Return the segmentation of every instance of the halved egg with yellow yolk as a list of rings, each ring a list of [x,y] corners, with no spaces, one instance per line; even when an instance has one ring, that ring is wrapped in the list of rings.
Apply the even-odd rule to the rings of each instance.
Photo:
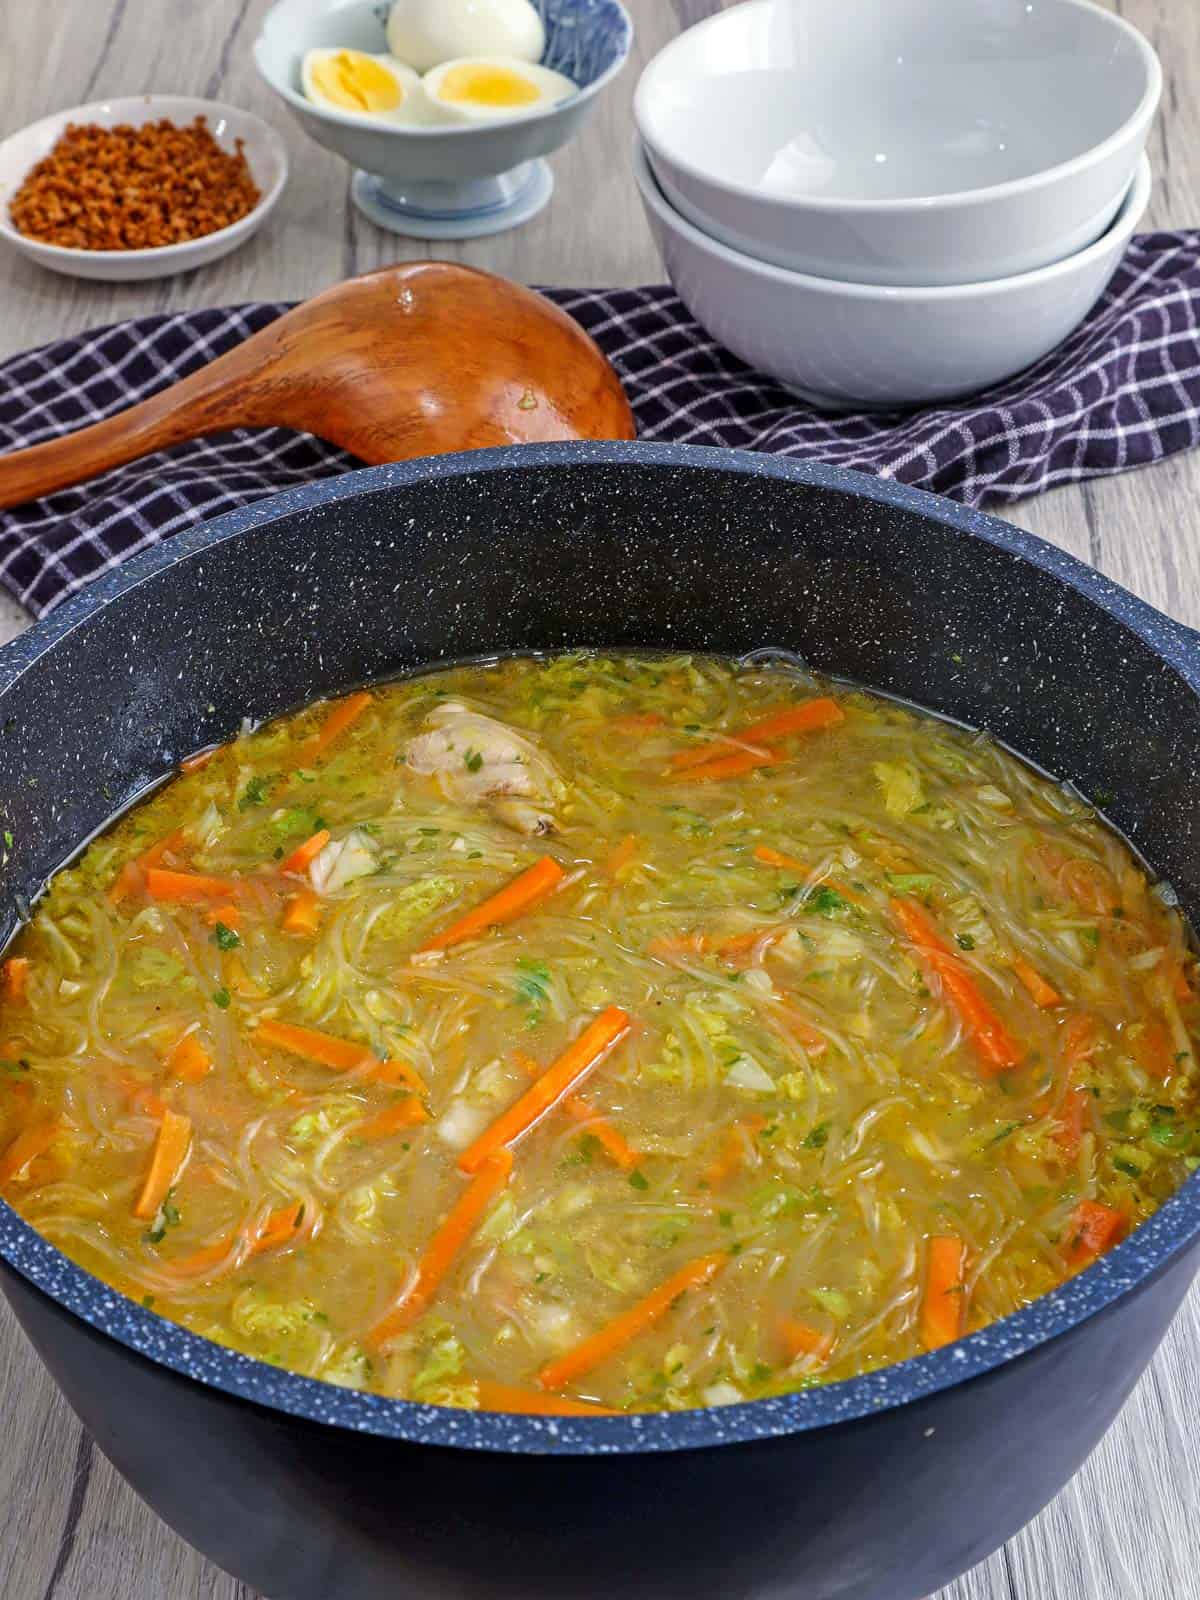
[[[460,122],[492,121],[526,114],[555,105],[575,92],[576,86],[571,79],[553,70],[514,57],[498,56],[463,57],[437,66],[425,75],[422,82],[431,118],[441,121]]]
[[[404,63],[387,54],[374,54],[343,47],[311,48],[303,58],[301,80],[305,96],[316,105],[346,113],[394,122],[418,121],[425,101],[420,76]]]

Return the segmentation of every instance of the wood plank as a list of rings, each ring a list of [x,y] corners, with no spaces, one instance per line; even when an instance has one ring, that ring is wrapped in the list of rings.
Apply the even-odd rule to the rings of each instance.
[[[145,89],[214,95],[259,111],[285,135],[294,172],[275,219],[263,235],[223,263],[187,277],[142,286],[93,285],[57,278],[6,257],[0,356],[87,327],[146,312],[258,298],[300,298],[354,271],[433,252],[531,281],[588,284],[657,281],[661,276],[628,170],[629,106],[639,66],[678,28],[716,8],[717,0],[630,0],[639,31],[635,60],[580,138],[554,159],[558,192],[545,214],[521,231],[445,251],[380,232],[349,208],[345,164],[304,140],[255,75],[249,47],[268,0],[156,0],[153,8],[123,0],[91,0],[90,5],[20,7],[20,50],[0,54],[0,127],[10,132],[57,106]],[[1200,1385],[1193,1353],[1200,1344],[1200,1293],[1196,1290],[1116,1424],[1084,1469],[1051,1506],[1003,1550],[942,1592],[936,1600],[1175,1600],[1194,1591],[1200,1557]],[[0,1594],[7,1600],[257,1600],[245,1587],[206,1562],[161,1525],[88,1442],[1,1303],[0,1391],[5,1397],[6,1448],[0,1454]],[[1003,513],[1093,564],[1182,620],[1200,626],[1200,457],[1188,456],[1133,474],[1056,491]],[[1110,0],[1159,46],[1168,78],[1164,109],[1151,144],[1157,177],[1150,224],[1181,227],[1200,220],[1200,8],[1173,0]],[[0,641],[26,625],[18,608],[0,596]]]

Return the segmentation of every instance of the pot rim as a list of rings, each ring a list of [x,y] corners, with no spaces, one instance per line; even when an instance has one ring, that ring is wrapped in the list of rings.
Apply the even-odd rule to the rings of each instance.
[[[669,1452],[780,1438],[889,1411],[985,1375],[1073,1329],[1140,1287],[1200,1236],[1200,1172],[1116,1248],[1081,1274],[1021,1310],[945,1348],[862,1375],[783,1396],[691,1411],[591,1418],[460,1411],[365,1393],[281,1370],[222,1346],[167,1320],[84,1271],[0,1200],[0,1261],[93,1329],[160,1366],[228,1396],[318,1423],[397,1440],[471,1450],[518,1454],[607,1455]],[[1197,635],[1058,548],[995,517],[903,484],[824,464],[690,445],[571,441],[456,454],[369,468],[306,484],[184,530],[89,585],[0,651],[0,699],[34,663],[108,605],[166,570],[283,517],[395,487],[504,471],[586,465],[627,465],[736,473],[828,489],[929,518],[1023,560],[1058,580],[1131,630],[1200,694],[1200,642]]]

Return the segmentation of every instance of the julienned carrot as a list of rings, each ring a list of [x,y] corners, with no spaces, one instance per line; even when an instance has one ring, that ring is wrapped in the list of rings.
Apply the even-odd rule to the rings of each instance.
[[[811,1057],[819,1056],[828,1048],[828,1042],[825,1036],[809,1023],[792,1006],[780,1005],[778,1011],[780,1020],[787,1031],[794,1035],[805,1051]]]
[[[323,827],[304,841],[280,863],[280,871],[291,873],[303,873],[330,840],[331,834],[329,829]]]
[[[322,912],[321,902],[316,894],[309,890],[303,890],[288,898],[281,924],[282,930],[288,933],[306,936],[314,935],[319,929]]]
[[[169,1057],[169,1067],[174,1076],[185,1082],[194,1083],[202,1081],[212,1069],[212,1058],[194,1034],[188,1034],[176,1044]]]
[[[637,732],[647,732],[662,726],[665,720],[660,713],[648,712],[646,713],[630,713],[613,717],[610,722],[611,727],[620,731]]]
[[[1058,1111],[1056,1128],[1053,1137],[1066,1159],[1074,1159],[1078,1152],[1086,1125],[1087,1113],[1091,1098],[1087,1090],[1077,1085],[1072,1085],[1067,1089]]]
[[[520,874],[501,890],[487,899],[421,946],[421,951],[445,950],[481,934],[490,928],[507,923],[530,909],[554,890],[564,878],[563,868],[550,857],[546,856]]]
[[[778,764],[782,758],[779,752],[773,749],[765,749],[761,751],[738,750],[675,770],[670,775],[672,781],[695,783],[714,781],[742,774],[766,766]]]
[[[924,1289],[920,1311],[920,1336],[927,1351],[939,1348],[961,1338],[965,1324],[966,1312],[965,1281],[968,1255],[965,1243],[958,1236],[934,1236],[928,1242]]]
[[[128,1073],[120,1076],[119,1081],[129,1098],[132,1108],[141,1114],[160,1120],[167,1109],[166,1103],[150,1084]]]
[[[845,713],[836,701],[828,697],[817,697],[764,718],[742,729],[738,736],[747,742],[754,743],[779,739],[835,726],[845,720]]]
[[[607,877],[615,880],[637,857],[640,842],[635,834],[629,834],[612,850],[604,864],[604,872]]]
[[[833,726],[844,720],[844,711],[829,697],[819,697],[781,711],[736,731],[727,737],[740,744],[762,745],[799,734]],[[713,746],[709,744],[692,747],[673,756],[670,763],[675,770],[683,770],[709,762],[713,756]]]
[[[617,1416],[623,1413],[602,1406],[542,1392],[504,1384],[481,1378],[476,1385],[480,1408],[487,1411],[537,1415],[594,1416]]]
[[[313,1029],[268,1019],[260,1022],[255,1030],[256,1038],[268,1045],[286,1050],[303,1058],[338,1071],[352,1071],[365,1067],[371,1068],[365,1075],[373,1080],[405,1083],[415,1094],[425,1094],[426,1087],[419,1074],[405,1063],[393,1060],[380,1062],[367,1047]]]
[[[297,1202],[291,1205],[271,1212],[251,1242],[245,1261],[292,1241],[305,1220],[307,1211],[305,1202]],[[169,1275],[189,1277],[216,1266],[228,1256],[237,1238],[237,1233],[230,1233],[209,1246],[204,1246],[184,1257],[179,1257],[163,1265],[162,1270]]]
[[[724,1134],[719,1154],[705,1171],[704,1180],[710,1189],[717,1189],[738,1172],[745,1163],[747,1152],[747,1138],[766,1126],[766,1118],[758,1114],[738,1120],[728,1127]]]
[[[111,902],[118,903],[125,898],[140,891],[144,885],[146,873],[152,868],[160,866],[166,855],[181,852],[185,841],[184,829],[178,828],[154,843],[131,861],[126,863],[109,891],[108,897]]]
[[[29,973],[31,969],[31,959],[24,957],[11,957],[3,963],[4,993],[6,999],[13,1004],[18,1004],[24,1001],[27,995]]]
[[[8,1146],[0,1160],[0,1191],[21,1177],[32,1162],[50,1147],[59,1134],[61,1125],[56,1118],[26,1126]]]
[[[627,1034],[631,1026],[631,1017],[619,1007],[609,1006],[587,1026],[584,1030],[516,1102],[497,1118],[460,1156],[458,1166],[463,1173],[475,1172],[496,1151],[511,1144],[531,1127],[554,1105]]]
[[[581,1095],[568,1095],[561,1103],[563,1111],[578,1121],[589,1123],[588,1130],[618,1167],[625,1171],[631,1171],[637,1164],[640,1158],[617,1129],[605,1118]],[[541,1075],[542,1067],[522,1051],[516,1051],[513,1056],[518,1066],[534,1079]]]
[[[170,1190],[176,1182],[191,1145],[192,1127],[190,1118],[172,1111],[168,1108],[163,1113],[153,1153],[142,1190],[134,1209],[134,1216],[143,1220],[153,1219],[158,1213]]]
[[[303,1223],[305,1215],[305,1202],[299,1201],[289,1206],[273,1211],[257,1233],[251,1254],[260,1254],[289,1242]]]
[[[1094,1261],[1120,1241],[1129,1226],[1127,1215],[1118,1209],[1090,1199],[1084,1199],[1079,1202],[1072,1214],[1070,1224],[1064,1239],[1064,1253],[1071,1266],[1084,1266]]]
[[[958,958],[944,941],[924,908],[912,900],[893,899],[890,903],[893,914],[906,937],[917,950],[928,970],[939,978],[945,998],[957,1012],[977,1051],[985,1070],[993,1076],[1019,1065],[1021,1053],[999,1017],[986,1000]]]
[[[696,1258],[680,1269],[641,1300],[563,1356],[546,1364],[539,1373],[538,1380],[543,1389],[554,1390],[562,1389],[614,1356],[664,1317],[683,1294],[710,1282],[727,1264],[729,1257],[724,1251]]]
[[[1050,1009],[1060,1004],[1062,998],[1058,991],[1051,986],[1032,965],[1019,956],[1014,955],[1011,962],[1012,969],[1035,1003],[1041,1008]]]
[[[331,709],[320,730],[307,750],[304,765],[317,759],[344,733],[360,718],[372,701],[372,695],[366,691],[359,691],[338,702]]]
[[[199,751],[184,759],[179,763],[179,770],[184,773],[191,773],[201,770],[209,764],[226,746],[222,744]]]
[[[513,1165],[512,1153],[500,1148],[489,1155],[461,1194],[425,1249],[415,1275],[398,1300],[368,1334],[366,1342],[373,1349],[382,1348],[425,1312],[456,1259],[475,1231],[492,1201],[508,1183]]]
[[[744,967],[748,965],[747,959],[756,948],[761,946],[764,953],[787,934],[789,929],[784,927],[751,929],[750,931],[722,940],[717,947],[717,953],[720,959],[728,964]]]
[[[235,880],[156,867],[152,867],[146,871],[146,889],[151,898],[165,901],[184,902],[219,899],[224,900],[236,898],[242,886]]]
[[[1162,1022],[1150,1021],[1143,1024],[1132,1040],[1133,1053],[1138,1063],[1149,1076],[1160,1079],[1169,1077],[1176,1064],[1174,1047],[1169,1032]]]
[[[779,1335],[789,1362],[803,1356],[825,1361],[832,1352],[836,1340],[833,1334],[820,1330],[801,1320],[786,1317],[779,1323]]]
[[[235,905],[230,903],[217,906],[204,914],[204,922],[209,926],[215,927],[218,922],[231,930],[236,930],[241,926],[242,915],[240,909]]]
[[[409,1094],[370,1118],[363,1121],[353,1130],[355,1137],[371,1141],[386,1138],[402,1130],[419,1124],[428,1120],[428,1114],[416,1095]]]

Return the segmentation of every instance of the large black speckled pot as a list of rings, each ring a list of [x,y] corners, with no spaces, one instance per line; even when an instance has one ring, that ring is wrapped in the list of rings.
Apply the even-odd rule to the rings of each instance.
[[[791,647],[815,664],[980,725],[1088,793],[1112,792],[1111,816],[1200,914],[1200,652],[1193,636],[1064,555],[997,521],[908,489],[823,467],[708,449],[564,444],[368,470],[285,495],[181,536],[90,589],[0,655],[0,803],[17,843],[0,872],[0,940],[50,871],[123,803],[197,747],[230,734],[245,713],[260,717],[420,663],[484,652],[579,645],[684,647],[738,653],[767,643]],[[823,1390],[707,1412],[599,1420],[512,1418],[437,1410],[334,1389],[231,1354],[124,1300],[78,1269],[0,1205],[0,1281],[29,1336],[102,1449],[164,1518],[208,1555],[276,1600],[390,1600],[402,1596],[494,1597],[917,1600],[990,1552],[1044,1505],[1097,1442],[1156,1348],[1196,1268],[1200,1197],[1196,1179],[1104,1261],[1032,1307],[941,1352]]]

